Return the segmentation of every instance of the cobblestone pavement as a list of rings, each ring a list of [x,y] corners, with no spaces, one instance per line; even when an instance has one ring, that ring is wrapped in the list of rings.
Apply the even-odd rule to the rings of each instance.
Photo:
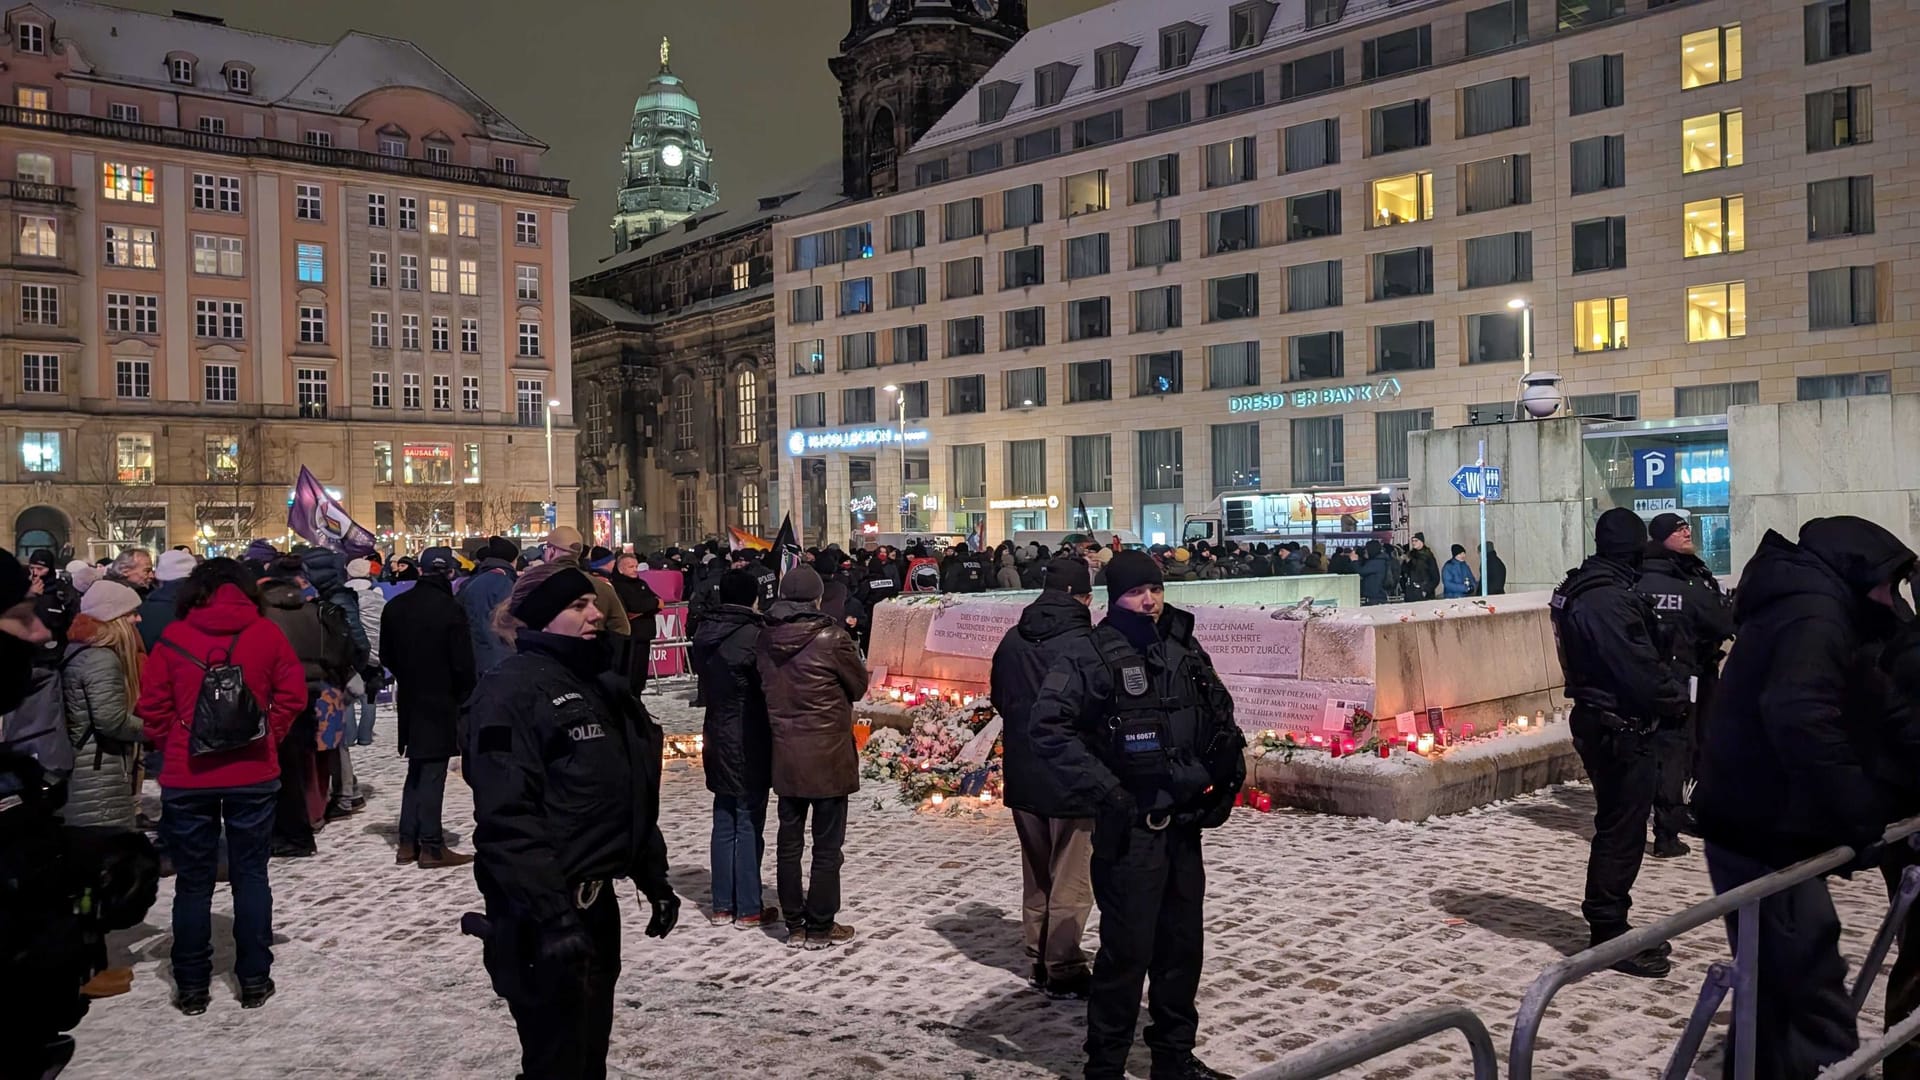
[[[697,765],[669,764],[662,812],[676,886],[687,903],[680,927],[664,943],[644,939],[641,905],[629,908],[610,1067],[618,1077],[1077,1077],[1084,1006],[1050,1002],[1023,985],[1016,841],[1005,813],[968,821],[913,814],[873,787],[856,796],[847,836],[844,920],[860,930],[851,944],[828,952],[790,952],[769,934],[706,925],[708,800]],[[1208,837],[1208,957],[1201,989],[1201,1055],[1216,1067],[1240,1072],[1331,1034],[1432,1004],[1464,1002],[1486,1019],[1503,1049],[1522,990],[1542,968],[1585,944],[1578,910],[1592,797],[1572,784],[1477,812],[1418,826],[1246,810]],[[146,923],[113,939],[138,972],[131,994],[99,1003],[77,1033],[83,1049],[68,1075],[80,1080],[187,1077],[511,1077],[518,1063],[512,1023],[481,970],[479,943],[458,933],[457,916],[481,904],[470,872],[394,867],[391,853],[403,765],[392,755],[392,716],[383,713],[378,747],[355,754],[369,809],[322,832],[319,857],[273,863],[278,997],[262,1011],[241,1012],[232,996],[229,898],[216,896],[216,1002],[206,1016],[185,1019],[169,1007],[169,881]],[[1717,930],[1704,927],[1675,943],[1675,977],[1654,983],[1607,973],[1562,991],[1546,1027],[1538,1074],[1586,1079],[1654,1076],[1685,1020],[1707,965],[1725,951]],[[1710,893],[1698,853],[1671,863],[1649,860],[1636,893],[1642,920],[1678,909]],[[1446,1035],[1349,1075],[1381,1078],[1467,1076],[1464,1047]],[[1834,885],[1856,962],[1886,906],[1877,874]],[[693,730],[698,720],[677,689],[647,698],[669,730]],[[470,798],[457,777],[448,785],[447,823],[463,836],[471,832]],[[1699,1074],[1718,1074],[1717,1033]],[[1878,1030],[1877,993],[1866,1026]]]

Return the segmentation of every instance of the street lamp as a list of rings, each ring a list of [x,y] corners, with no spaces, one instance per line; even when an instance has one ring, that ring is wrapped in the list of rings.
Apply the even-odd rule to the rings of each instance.
[[[554,410],[561,406],[559,399],[549,399],[546,403],[545,418],[545,432],[548,506],[549,512],[553,517],[553,524],[557,525],[557,501],[553,455],[553,420]]]
[[[1532,367],[1532,337],[1531,304],[1526,298],[1517,297],[1508,301],[1507,308],[1521,312],[1522,317],[1523,377],[1531,373]]]
[[[899,482],[901,487],[900,500],[897,505],[897,515],[900,520],[901,531],[906,531],[905,512],[904,507],[909,496],[906,492],[906,452],[904,434],[906,404],[905,391],[894,384],[888,384],[882,387],[883,392],[895,394],[895,412],[897,419],[897,444],[900,456]]]

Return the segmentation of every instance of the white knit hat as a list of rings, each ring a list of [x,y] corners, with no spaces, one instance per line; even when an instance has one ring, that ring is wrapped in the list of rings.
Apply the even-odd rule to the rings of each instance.
[[[357,558],[348,563],[346,569],[347,577],[353,579],[365,579],[372,577],[372,565],[370,561],[364,558]]]
[[[162,582],[183,579],[190,575],[197,565],[197,561],[192,552],[178,549],[169,549],[161,553],[155,563],[156,577]]]
[[[84,560],[77,559],[70,562],[66,568],[68,575],[76,590],[84,594],[96,582],[104,575],[104,569]]]
[[[84,594],[80,608],[81,614],[89,616],[100,622],[105,623],[137,611],[141,603],[140,595],[130,587],[111,580],[102,580],[94,583]]]

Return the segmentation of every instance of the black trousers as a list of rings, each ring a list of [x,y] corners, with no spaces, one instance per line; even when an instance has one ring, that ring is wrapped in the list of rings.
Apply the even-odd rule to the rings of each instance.
[[[784,919],[790,929],[824,933],[832,930],[840,906],[843,851],[849,802],[846,796],[816,799],[779,796],[778,801],[777,865],[777,889]],[[807,884],[802,885],[801,862],[806,844],[806,827],[811,816],[813,848],[811,871]]]
[[[310,851],[316,847],[313,829],[306,802],[305,778],[313,767],[312,761],[316,753],[314,716],[309,709],[299,716],[276,750],[282,779],[277,798],[272,838],[275,843]]]
[[[1596,941],[1620,935],[1629,927],[1630,894],[1643,860],[1650,812],[1653,805],[1658,772],[1654,738],[1605,729],[1576,707],[1573,719],[1574,744],[1591,782],[1596,799],[1595,833],[1590,846],[1583,911]]]
[[[490,896],[486,905],[492,930],[484,944],[485,964],[496,992],[506,1001],[515,1022],[522,1049],[521,1080],[603,1080],[607,1073],[606,1062],[613,1018],[614,992],[620,966],[620,924],[614,883],[606,882],[591,905],[576,912],[593,946],[586,958],[561,965],[539,960],[539,928],[516,920]]]
[[[1896,958],[1889,972],[1886,996],[1886,1026],[1890,1028],[1920,1008],[1920,922],[1913,915],[1920,910],[1918,903],[1899,933],[1896,949]],[[1900,877],[1906,866],[1920,864],[1920,853],[1901,841],[1886,847],[1881,869],[1886,882],[1890,899],[1897,893]],[[1920,1045],[1910,1043],[1889,1057],[1883,1065],[1883,1080],[1920,1080]]]
[[[1099,948],[1093,965],[1086,1042],[1088,1080],[1116,1080],[1124,1075],[1145,982],[1150,1020],[1143,1036],[1156,1062],[1171,1067],[1192,1053],[1198,1026],[1197,993],[1203,957],[1205,878],[1199,828],[1174,826],[1158,832],[1104,818],[1096,823],[1091,873],[1095,900],[1101,916]]]
[[[1824,877],[1803,883],[1759,902],[1755,1080],[1804,1080],[1852,1054],[1859,1046],[1855,1013],[1847,991],[1847,966],[1838,948],[1841,926]],[[1723,893],[1771,872],[1772,867],[1709,843],[1704,850],[1715,893]],[[1731,1028],[1723,1075],[1731,1080],[1734,1068]],[[1729,941],[1737,944],[1736,919],[1727,918]]]
[[[1691,706],[1685,722],[1674,726],[1662,726],[1653,737],[1653,750],[1656,760],[1657,777],[1653,805],[1653,833],[1656,841],[1675,839],[1686,824],[1685,784],[1692,777],[1698,728]]]

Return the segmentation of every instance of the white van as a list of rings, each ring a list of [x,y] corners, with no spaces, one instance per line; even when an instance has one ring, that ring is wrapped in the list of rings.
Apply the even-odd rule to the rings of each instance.
[[[944,553],[957,544],[966,544],[966,537],[962,534],[922,532],[894,532],[870,534],[859,537],[857,542],[860,547],[870,550],[885,546],[901,551],[916,543],[923,544],[926,550]]]
[[[1013,532],[1012,539],[1017,548],[1039,542],[1048,552],[1056,551],[1070,537],[1084,538],[1096,542],[1101,546],[1110,546],[1116,536],[1123,548],[1135,549],[1144,547],[1138,535],[1126,530],[1079,529],[1075,530],[1025,530]]]

